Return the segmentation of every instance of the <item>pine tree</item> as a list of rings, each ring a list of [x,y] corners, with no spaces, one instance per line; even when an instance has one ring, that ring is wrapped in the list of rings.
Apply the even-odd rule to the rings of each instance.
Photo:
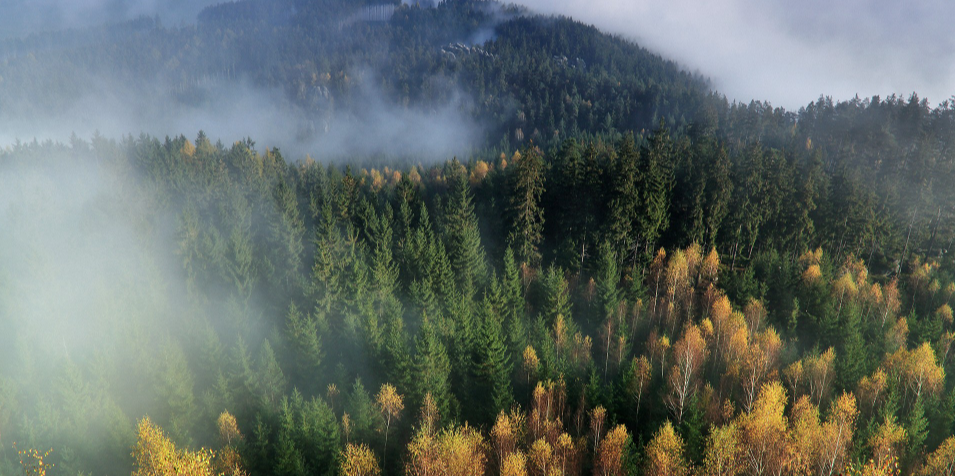
[[[509,246],[504,253],[504,265],[503,274],[498,289],[498,301],[499,311],[512,351],[521,353],[526,345],[528,328],[526,320],[524,291],[521,282],[520,272],[514,258],[512,250]]]
[[[369,295],[368,268],[363,247],[358,241],[355,231],[349,227],[346,242],[347,251],[344,257],[343,270],[343,310],[346,335],[357,341],[364,340],[371,344],[371,348],[375,348],[380,342],[380,327],[377,320],[373,319],[374,315]]]
[[[352,439],[369,442],[376,432],[378,415],[373,399],[365,388],[360,378],[356,378],[346,406],[347,412],[351,416],[352,428]]]
[[[278,476],[302,476],[306,475],[304,458],[296,444],[296,437],[298,432],[293,408],[287,398],[283,398],[280,416],[280,425],[275,447],[274,464],[274,470]]]
[[[928,420],[925,415],[924,405],[922,398],[916,398],[915,402],[910,409],[905,422],[905,432],[908,437],[907,442],[904,461],[909,465],[913,464],[923,449],[923,445],[928,435]]]
[[[550,325],[554,322],[558,315],[562,315],[565,319],[571,319],[571,304],[567,287],[567,283],[562,270],[553,266],[549,266],[539,281],[541,288],[541,301],[540,308],[545,324]]]
[[[662,234],[668,229],[670,218],[670,206],[671,196],[674,184],[673,172],[678,157],[676,147],[667,129],[661,127],[651,136],[647,150],[641,154],[640,169],[640,199],[641,206],[637,214],[638,229],[642,238],[645,254],[649,257]]]
[[[305,464],[306,474],[317,474],[327,476],[333,476],[336,462],[338,458],[341,443],[337,418],[331,408],[322,400],[318,398],[313,398],[307,401],[302,401],[300,395],[296,403],[300,435],[298,439]]]
[[[547,224],[553,224],[553,229],[548,231],[548,235],[555,235],[559,264],[573,270],[580,268],[583,253],[586,248],[587,235],[584,226],[588,198],[584,189],[585,181],[585,171],[579,144],[574,137],[564,141],[551,167],[551,173],[554,178],[553,183],[547,190],[544,197],[546,208],[552,215]],[[567,200],[566,197],[578,197],[574,200]]]
[[[157,393],[168,417],[170,431],[172,436],[179,441],[187,442],[191,440],[191,430],[194,426],[197,409],[195,403],[194,388],[195,380],[184,352],[178,345],[169,344],[163,349],[161,365],[159,372],[155,381]]]
[[[341,266],[344,244],[344,239],[338,226],[337,220],[332,211],[331,205],[327,201],[322,204],[320,225],[317,226],[315,244],[316,248],[310,283],[307,289],[307,295],[314,304],[316,311],[330,318],[338,313],[343,286]]]
[[[323,353],[317,321],[311,316],[302,314],[293,302],[289,307],[286,319],[286,335],[293,351],[296,370],[296,381],[303,382],[309,382],[318,374],[323,358]]]
[[[719,234],[726,218],[730,211],[730,205],[734,187],[731,177],[730,163],[726,149],[721,145],[717,147],[714,158],[707,171],[707,183],[705,188],[707,192],[706,206],[707,210],[704,216],[707,248],[713,248],[718,245]]]
[[[450,361],[445,347],[440,340],[429,320],[425,320],[417,340],[415,362],[414,397],[419,406],[424,401],[425,395],[431,394],[441,418],[452,419],[456,412],[457,405],[451,392],[450,379],[451,370]]]
[[[857,306],[847,306],[842,313],[843,314],[841,347],[838,352],[839,360],[837,367],[837,373],[840,379],[840,383],[843,388],[849,388],[861,379],[867,372],[867,356],[864,340],[862,336],[862,326],[861,317]]]
[[[514,248],[516,256],[522,263],[531,266],[536,266],[541,258],[539,248],[541,242],[544,222],[543,209],[540,205],[541,197],[544,191],[543,159],[539,150],[533,147],[525,150],[523,156],[515,156],[515,164],[510,166],[514,169],[510,176],[509,201],[510,231],[508,237],[508,244]]]
[[[371,289],[374,299],[374,325],[365,325],[367,329],[381,328],[382,337],[377,338],[377,334],[370,335],[369,342],[373,345],[372,349],[377,354],[383,352],[382,346],[386,344],[389,323],[396,318],[400,319],[403,312],[402,302],[397,297],[399,272],[398,267],[394,260],[392,250],[393,234],[391,226],[392,216],[390,205],[386,204],[384,212],[380,215],[374,214],[368,225],[371,245],[373,249],[371,260]]]
[[[276,408],[280,398],[285,392],[286,382],[285,376],[277,360],[274,352],[267,338],[261,348],[256,368],[256,374],[257,382],[256,389],[261,403],[267,408]]]
[[[607,221],[607,233],[615,254],[630,258],[636,245],[634,241],[636,221],[638,217],[638,212],[642,199],[638,185],[640,156],[632,134],[627,134],[619,147],[612,178],[612,188]]]
[[[408,337],[402,316],[397,314],[392,316],[386,324],[386,332],[381,359],[381,364],[384,369],[389,381],[394,383],[399,391],[406,394],[412,387],[412,361],[408,341]]]
[[[300,268],[304,246],[302,242],[305,230],[300,211],[294,187],[289,185],[284,180],[278,182],[273,192],[273,198],[276,204],[277,212],[271,225],[271,230],[275,257],[272,264],[278,271],[277,278],[291,294],[302,288]]]
[[[611,318],[615,316],[620,302],[620,293],[619,289],[620,277],[617,256],[608,242],[604,242],[598,249],[598,255],[597,268],[594,276],[595,280],[598,306],[600,313],[599,318],[603,321]]]
[[[485,253],[481,241],[477,218],[474,212],[474,206],[466,169],[455,159],[446,166],[446,176],[449,188],[444,206],[444,228],[447,253],[460,291],[467,299],[471,299],[479,286],[486,278],[487,269]]]
[[[483,305],[482,325],[480,331],[480,340],[477,346],[478,352],[477,372],[480,384],[479,388],[485,389],[490,393],[486,397],[482,397],[477,400],[485,402],[479,415],[483,419],[491,418],[499,413],[508,409],[513,400],[511,385],[511,376],[513,367],[499,317],[494,312],[489,302],[486,298]]]

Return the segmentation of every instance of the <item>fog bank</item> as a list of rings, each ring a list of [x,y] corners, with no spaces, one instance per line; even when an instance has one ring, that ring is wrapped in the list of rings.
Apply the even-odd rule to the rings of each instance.
[[[955,3],[930,0],[899,2],[884,0],[850,0],[841,2],[762,0],[731,0],[720,2],[693,0],[651,0],[636,2],[625,0],[517,0],[538,12],[567,15],[610,32],[623,35],[712,79],[717,90],[738,101],[767,100],[776,105],[795,110],[824,94],[840,99],[896,94],[908,96],[914,91],[936,104],[955,95],[955,37],[950,32],[950,19],[955,17]]]

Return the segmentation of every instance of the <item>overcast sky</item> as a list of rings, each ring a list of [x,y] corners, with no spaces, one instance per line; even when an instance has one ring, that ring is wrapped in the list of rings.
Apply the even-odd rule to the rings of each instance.
[[[539,12],[566,15],[613,33],[621,34],[654,51],[710,78],[716,88],[731,100],[767,100],[776,106],[797,109],[824,94],[837,99],[896,94],[907,96],[915,91],[934,105],[955,95],[955,2],[947,0],[515,0]]]
[[[98,25],[107,22],[118,22],[136,18],[141,16],[158,17],[168,26],[194,22],[197,15],[206,6],[223,2],[227,0],[0,0],[0,38],[18,37],[35,31],[54,30],[69,28],[80,28]]]

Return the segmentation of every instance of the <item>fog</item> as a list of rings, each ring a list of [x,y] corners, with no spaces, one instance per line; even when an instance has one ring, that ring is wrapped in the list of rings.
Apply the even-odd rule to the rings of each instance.
[[[0,394],[16,389],[22,407],[11,398],[0,398],[0,430],[21,426],[29,430],[32,438],[19,444],[71,446],[81,458],[101,452],[104,467],[116,460],[112,449],[129,446],[135,414],[124,414],[117,405],[161,415],[163,410],[155,404],[155,394],[142,392],[142,383],[156,378],[165,366],[162,350],[174,334],[185,330],[182,310],[175,305],[181,288],[163,240],[156,240],[160,230],[149,224],[157,220],[158,207],[144,200],[146,194],[130,193],[132,184],[83,157],[83,146],[74,151],[64,148],[57,154],[31,146],[0,154],[0,283]],[[5,454],[14,441],[0,438]],[[64,471],[76,470],[65,463]]]
[[[95,26],[105,23],[115,23],[143,16],[158,17],[166,24],[175,25],[186,23],[194,23],[198,13],[204,8],[221,2],[217,0],[7,0],[0,3],[0,39],[21,36],[40,31],[48,31]]]
[[[433,109],[400,106],[388,101],[375,85],[370,73],[356,75],[366,78],[358,84],[355,104],[343,110],[308,111],[289,100],[282,90],[254,86],[246,80],[226,80],[209,82],[190,95],[199,99],[193,102],[183,101],[161,82],[132,87],[102,72],[92,82],[92,89],[63,110],[29,119],[0,115],[0,144],[10,144],[16,141],[47,140],[66,142],[73,135],[87,139],[97,134],[110,138],[146,133],[157,137],[185,135],[192,138],[201,129],[213,142],[220,140],[226,145],[248,137],[262,147],[280,148],[288,160],[300,160],[309,155],[316,159],[334,161],[345,158],[363,158],[383,156],[435,161],[466,154],[481,138],[481,129],[467,114],[469,99],[463,94],[456,94],[450,102]]]
[[[428,161],[437,161],[468,154],[483,138],[483,128],[470,117],[471,98],[441,77],[430,78],[449,100],[422,107],[394,103],[382,89],[377,64],[361,63],[346,65],[344,73],[355,80],[345,98],[324,89],[324,99],[306,106],[290,98],[288,91],[249,78],[247,73],[232,71],[183,82],[178,71],[155,77],[136,77],[135,67],[120,63],[118,69],[130,68],[134,73],[92,64],[88,66],[78,62],[64,74],[58,63],[73,53],[72,48],[90,50],[96,48],[97,34],[85,35],[83,28],[147,16],[158,16],[165,28],[179,29],[168,24],[194,23],[198,12],[212,2],[107,0],[16,2],[0,4],[0,38],[67,28],[77,28],[75,35],[30,47],[11,43],[7,51],[0,51],[0,59],[9,70],[0,72],[0,84],[7,85],[6,104],[0,104],[0,145],[33,140],[67,142],[73,135],[86,139],[98,135],[115,139],[143,133],[158,137],[185,135],[192,138],[201,129],[212,140],[228,144],[251,137],[260,147],[280,148],[287,159],[300,160],[307,156],[326,161],[354,158],[389,157]],[[150,27],[142,27],[133,34],[149,34]],[[491,34],[481,29],[478,40],[489,38]],[[166,41],[176,35],[169,33],[159,35]],[[178,62],[177,58],[161,57],[161,61]],[[190,29],[181,36],[192,36]],[[206,54],[218,52],[213,47]]]
[[[649,0],[636,2],[628,0],[520,0],[516,2],[539,12],[565,15],[637,41],[642,45],[712,79],[717,90],[736,101],[767,100],[774,105],[797,109],[824,94],[840,99],[896,94],[907,96],[914,92],[936,104],[955,95],[955,36],[950,34],[950,20],[955,14],[955,3],[932,0],[902,2],[883,0],[852,0],[837,2],[814,0],[799,2],[776,0],[732,0],[719,2],[695,0]]]

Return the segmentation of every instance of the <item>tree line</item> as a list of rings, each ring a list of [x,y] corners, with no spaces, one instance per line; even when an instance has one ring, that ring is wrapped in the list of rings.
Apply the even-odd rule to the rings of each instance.
[[[952,461],[954,405],[948,373],[953,336],[951,260],[930,246],[951,237],[949,230],[914,232],[911,218],[853,205],[882,224],[848,229],[842,197],[872,193],[862,187],[843,190],[842,169],[825,167],[814,146],[795,153],[758,144],[738,148],[713,135],[673,134],[662,127],[645,136],[627,134],[617,143],[568,141],[546,152],[533,145],[493,159],[369,168],[286,161],[276,148],[259,152],[250,139],[227,146],[199,137],[76,140],[70,145],[23,143],[3,152],[4,171],[45,173],[76,164],[99,170],[115,188],[117,204],[149,204],[135,237],[157,257],[176,263],[168,274],[149,266],[129,271],[141,284],[110,297],[123,304],[95,317],[117,330],[93,356],[53,353],[30,345],[33,329],[10,308],[4,314],[4,348],[20,350],[5,365],[0,394],[0,436],[25,448],[54,448],[47,460],[61,471],[168,473],[181,465],[219,472],[281,474],[553,474],[835,474],[848,470],[871,474],[933,474]],[[159,289],[159,306],[142,307],[141,289]],[[17,460],[4,451],[4,466],[11,471]],[[5,302],[15,302],[17,287],[9,285]],[[90,432],[110,436],[91,442]]]

